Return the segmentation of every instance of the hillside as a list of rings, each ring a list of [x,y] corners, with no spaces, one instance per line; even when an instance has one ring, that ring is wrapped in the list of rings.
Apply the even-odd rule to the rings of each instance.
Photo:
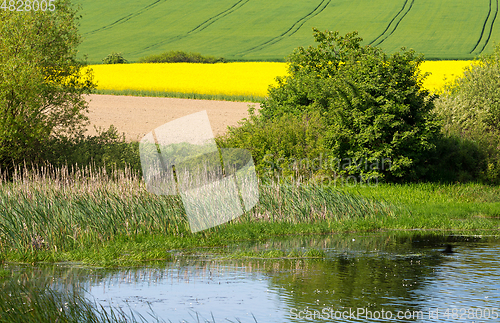
[[[82,17],[80,30],[85,39],[80,48],[80,54],[87,54],[91,63],[98,63],[112,51],[121,52],[128,61],[135,61],[141,57],[169,50],[193,51],[208,55],[221,56],[233,60],[265,60],[280,61],[295,48],[312,44],[312,27],[339,31],[343,34],[357,30],[366,43],[380,46],[390,53],[404,46],[425,54],[426,59],[471,59],[482,53],[492,51],[494,45],[500,38],[500,25],[495,23],[498,15],[498,0],[341,0],[221,0],[213,1],[195,0],[173,1],[162,0],[116,1],[77,0],[82,8]]]

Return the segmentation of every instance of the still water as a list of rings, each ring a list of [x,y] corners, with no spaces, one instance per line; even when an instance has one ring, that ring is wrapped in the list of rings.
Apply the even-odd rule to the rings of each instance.
[[[199,256],[180,257],[163,265],[130,269],[109,270],[71,266],[63,264],[35,269],[22,268],[18,270],[35,271],[34,275],[51,276],[60,288],[81,289],[87,297],[106,307],[122,307],[126,312],[131,309],[147,318],[151,312],[167,321],[213,322],[371,322],[500,322],[500,238],[484,236],[460,236],[409,234],[378,234],[361,235],[305,236],[254,244],[240,244],[230,248],[248,250],[281,250],[287,252],[294,250],[322,249],[327,253],[324,259],[264,259],[226,260],[204,254]],[[447,244],[452,244],[454,253],[448,254],[442,252]]]

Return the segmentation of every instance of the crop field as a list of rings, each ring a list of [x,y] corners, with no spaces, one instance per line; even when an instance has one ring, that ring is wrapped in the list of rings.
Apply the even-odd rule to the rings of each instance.
[[[99,90],[107,90],[120,91],[127,90],[157,92],[184,93],[231,96],[265,97],[269,85],[274,83],[274,79],[278,76],[286,74],[286,63],[259,62],[248,63],[198,64],[192,63],[130,64],[92,65]]]
[[[116,0],[104,1],[78,0],[81,9],[80,31],[85,39],[79,48],[82,55],[88,55],[89,63],[98,63],[113,51],[122,53],[126,59],[133,62],[147,55],[160,53],[169,50],[180,50],[198,52],[204,55],[222,56],[230,60],[257,61],[281,61],[297,47],[311,45],[313,41],[312,28],[336,30],[343,34],[357,30],[367,44],[379,46],[388,52],[393,52],[404,46],[424,54],[427,59],[471,59],[482,53],[491,52],[495,44],[500,38],[499,26],[496,22],[498,14],[498,1],[490,0],[418,0],[356,0],[277,0],[273,1],[253,0],[232,0],[204,1],[200,0],[170,1],[151,0],[145,1]]]
[[[287,63],[252,62],[240,63],[196,64],[191,63],[149,64],[126,64],[96,65],[90,66],[94,71],[99,90],[105,93],[123,94],[128,90],[132,94],[139,92],[143,94],[156,92],[161,96],[171,96],[176,93],[195,94],[217,96],[228,99],[232,97],[254,99],[259,99],[266,96],[269,85],[275,84],[275,77],[287,75]],[[462,74],[465,67],[471,64],[471,61],[425,61],[421,67],[421,71],[431,73],[427,78],[424,84],[426,88],[437,93],[445,84],[445,80],[449,81]]]
[[[424,82],[424,87],[433,92],[439,92],[443,87],[447,83],[452,81],[456,78],[463,75],[464,69],[472,64],[474,64],[473,61],[425,61],[421,67],[421,73],[429,73]]]

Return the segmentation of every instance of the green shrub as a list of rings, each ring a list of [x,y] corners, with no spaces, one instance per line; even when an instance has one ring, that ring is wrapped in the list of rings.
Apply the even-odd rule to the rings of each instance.
[[[81,167],[90,166],[98,168],[104,168],[109,172],[114,169],[120,169],[131,168],[133,171],[142,172],[140,161],[139,146],[139,142],[126,142],[123,134],[120,136],[114,126],[110,126],[107,130],[97,129],[99,134],[92,136],[81,136],[73,138],[54,138],[48,143],[43,155],[43,161],[57,168],[64,166],[77,166]]]
[[[241,148],[250,150],[259,176],[273,177],[278,176],[284,177],[293,176],[310,177],[312,171],[318,170],[319,164],[311,165],[325,154],[322,148],[323,124],[317,113],[298,115],[285,114],[273,120],[262,118],[254,113],[254,109],[252,106],[249,110],[249,118],[242,121],[239,127],[229,127],[228,131],[224,136],[217,138],[218,145],[223,148]]]
[[[146,57],[139,59],[139,63],[176,63],[180,62],[197,63],[220,63],[226,62],[224,58],[220,57],[219,58],[212,56],[202,56],[201,54],[181,51],[168,51],[163,53],[150,55]]]
[[[423,60],[422,55],[416,55],[414,51],[404,49],[391,55],[385,54],[379,47],[361,46],[361,40],[355,32],[340,36],[338,32],[324,32],[314,29],[314,35],[318,47],[299,47],[288,57],[289,65],[289,76],[278,78],[278,85],[269,89],[269,98],[262,104],[261,115],[268,120],[278,120],[288,113],[299,116],[309,113],[318,113],[325,129],[322,145],[328,152],[329,156],[340,160],[339,175],[358,175],[365,178],[374,177],[391,181],[411,181],[424,179],[429,175],[432,168],[430,162],[435,151],[436,143],[440,136],[440,125],[433,112],[435,97],[430,95],[421,85],[425,76],[418,73],[418,69]]]
[[[463,75],[447,85],[436,102],[436,111],[443,121],[443,131],[447,137],[454,137],[463,142],[468,142],[468,146],[475,145],[481,151],[474,163],[477,169],[469,173],[477,179],[489,183],[500,183],[500,71],[500,46],[497,46],[493,54],[480,57],[476,62],[466,69]]]
[[[486,165],[485,157],[486,155],[480,145],[476,142],[453,135],[444,135],[437,143],[436,155],[434,157],[433,165],[429,178],[435,181],[446,182],[458,182],[462,183],[476,181],[480,178]]]
[[[112,53],[102,60],[103,64],[124,64],[129,62],[123,57],[121,53],[112,52]]]

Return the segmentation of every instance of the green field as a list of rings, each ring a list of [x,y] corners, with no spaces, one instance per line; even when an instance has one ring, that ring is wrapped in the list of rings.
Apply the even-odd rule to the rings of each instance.
[[[498,0],[479,0],[475,1],[459,0],[356,0],[277,0],[273,1],[255,0],[227,0],[209,1],[195,0],[173,1],[150,0],[146,1],[114,0],[106,1],[76,0],[81,6],[82,19],[80,29],[85,39],[79,49],[81,54],[87,54],[90,63],[98,63],[112,51],[120,52],[131,62],[147,55],[172,50],[194,51],[207,55],[221,56],[231,60],[283,60],[295,47],[313,44],[312,28],[337,30],[343,34],[356,30],[366,43],[379,46],[388,52],[393,52],[404,46],[425,54],[426,59],[471,59],[482,53],[491,52],[495,43],[500,39],[500,26],[495,24],[498,13]]]

